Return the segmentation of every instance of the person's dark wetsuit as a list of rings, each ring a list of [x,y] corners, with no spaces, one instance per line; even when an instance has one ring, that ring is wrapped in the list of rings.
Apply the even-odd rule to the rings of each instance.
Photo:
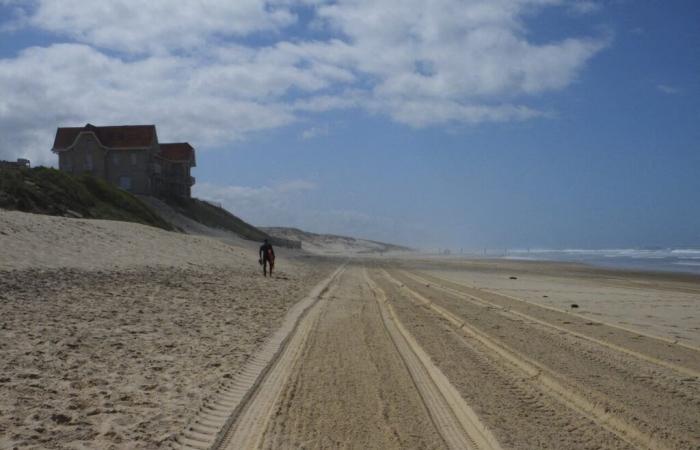
[[[260,258],[260,262],[263,267],[264,276],[267,276],[267,266],[269,263],[269,272],[271,277],[274,265],[275,256],[273,248],[271,244],[266,240],[259,250]]]

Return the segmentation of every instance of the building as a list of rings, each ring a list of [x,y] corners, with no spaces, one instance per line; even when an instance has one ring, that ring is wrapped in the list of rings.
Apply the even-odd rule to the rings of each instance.
[[[96,126],[88,124],[84,127],[58,128],[52,150],[59,158],[59,169],[68,173],[77,174],[89,173],[125,190],[136,194],[166,196],[172,195],[189,197],[195,181],[190,172],[195,163],[194,149],[187,143],[159,144],[155,125]]]
[[[190,174],[191,168],[196,166],[195,155],[194,149],[190,144],[186,143],[170,143],[160,144],[160,153],[156,155],[154,178],[155,183],[154,187],[155,191],[161,195],[168,193],[183,197],[191,197],[191,186],[195,184],[195,179]]]
[[[26,169],[30,168],[30,161],[26,159],[20,158],[15,161],[10,161],[0,160],[0,169],[9,169],[11,170]]]

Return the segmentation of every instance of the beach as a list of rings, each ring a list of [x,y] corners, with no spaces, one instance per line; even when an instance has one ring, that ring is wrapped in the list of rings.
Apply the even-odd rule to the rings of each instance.
[[[695,275],[607,270],[578,264],[497,260],[458,260],[417,255],[332,258],[280,249],[275,278],[263,278],[257,262],[257,244],[181,234],[120,222],[60,218],[2,211],[0,220],[0,448],[474,448],[478,449],[645,448],[691,449],[700,446],[700,279]]]
[[[79,220],[4,211],[0,213],[0,359],[0,448],[160,448],[185,426],[208,393],[237,371],[280,322],[286,311],[329,271],[324,263],[307,264],[300,259],[280,257],[275,280],[263,278],[258,266],[255,245],[233,247],[207,237],[183,235],[125,222]]]

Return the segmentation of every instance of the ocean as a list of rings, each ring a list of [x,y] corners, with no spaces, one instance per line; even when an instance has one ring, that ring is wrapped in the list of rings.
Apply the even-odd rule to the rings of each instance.
[[[602,267],[657,271],[667,271],[700,274],[700,249],[655,249],[651,250],[641,249],[604,249],[596,250],[574,249],[555,250],[547,249],[530,249],[528,250],[509,250],[497,255],[487,251],[486,256],[518,260],[539,260],[577,262]]]

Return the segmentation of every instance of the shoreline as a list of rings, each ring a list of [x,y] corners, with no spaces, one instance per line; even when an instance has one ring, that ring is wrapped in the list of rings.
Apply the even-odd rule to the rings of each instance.
[[[509,262],[528,264],[549,264],[554,267],[569,268],[602,273],[608,272],[612,274],[619,273],[634,276],[646,276],[674,279],[681,281],[687,280],[693,282],[700,280],[700,266],[698,272],[687,270],[675,270],[656,267],[641,268],[637,265],[626,265],[614,263],[606,264],[583,260],[546,259],[515,257],[504,257],[469,255],[448,255],[417,253],[406,254],[407,258],[397,256],[397,259],[423,259],[433,261],[493,262],[506,266]]]
[[[665,250],[663,255],[650,255],[641,250],[623,249],[613,249],[609,250],[586,250],[576,251],[558,250],[529,252],[513,252],[503,255],[483,255],[472,253],[445,255],[439,254],[422,254],[429,256],[450,259],[475,259],[517,261],[552,262],[582,264],[600,268],[650,272],[656,272],[700,275],[700,250],[690,249],[676,250]],[[674,251],[680,252],[680,254],[691,253],[692,255],[683,256],[673,255]],[[634,256],[635,252],[639,256]]]

